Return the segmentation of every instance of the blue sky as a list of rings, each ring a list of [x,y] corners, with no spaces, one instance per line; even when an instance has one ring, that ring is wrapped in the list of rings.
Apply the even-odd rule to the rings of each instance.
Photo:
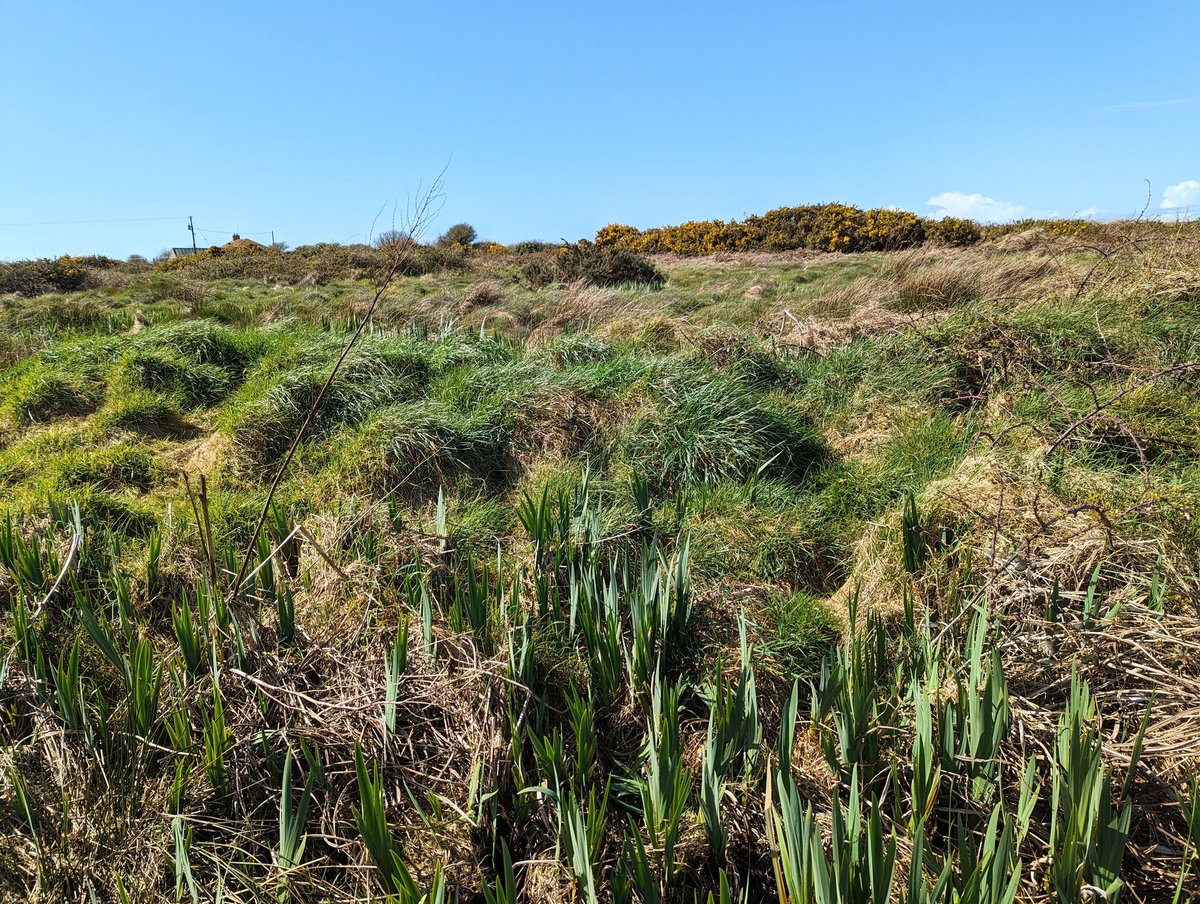
[[[783,205],[830,201],[999,219],[1038,215],[1130,216],[1144,205],[1149,179],[1152,213],[1174,216],[1200,209],[1200,54],[1193,53],[1200,3],[653,3],[292,3],[209,0],[203,3],[6,3],[0,52],[0,259],[89,252],[123,256],[189,243],[185,216],[194,214],[202,244],[224,242],[232,230],[291,243],[365,240],[380,206],[388,207],[375,228],[390,226],[391,206],[445,170],[443,208],[431,232],[465,219],[492,240],[579,238],[614,220],[644,227],[699,218],[734,218]]]

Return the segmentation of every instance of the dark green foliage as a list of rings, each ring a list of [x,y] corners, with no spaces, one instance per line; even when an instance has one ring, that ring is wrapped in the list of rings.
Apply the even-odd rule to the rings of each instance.
[[[514,243],[508,247],[508,251],[516,255],[529,255],[554,250],[559,246],[552,243],[534,240],[527,240]]]
[[[8,263],[0,262],[0,294],[15,293],[31,296],[52,292],[68,292],[81,290],[94,284],[93,268],[102,269],[115,262],[99,257],[75,258],[65,256],[55,259],[41,259]]]
[[[519,280],[531,289],[540,289],[555,283],[569,283],[578,282],[599,286],[643,285],[658,286],[665,282],[666,277],[648,259],[626,249],[582,241],[575,244],[544,250],[531,250],[518,258],[514,270]]]
[[[466,223],[460,223],[450,226],[437,240],[437,245],[443,247],[452,247],[465,248],[470,246],[478,240],[478,234],[474,227]]]
[[[560,280],[564,282],[581,281],[596,286],[645,285],[659,285],[665,282],[665,276],[646,258],[624,249],[603,247],[586,241],[582,241],[559,250],[556,260]]]
[[[513,275],[525,287],[535,291],[551,285],[559,280],[560,274],[557,263],[557,251],[537,248],[520,253],[513,268]]]
[[[957,247],[962,247],[972,245],[978,242],[982,236],[981,228],[971,220],[952,217],[943,217],[939,219],[927,221],[926,226],[926,234],[933,243]]]

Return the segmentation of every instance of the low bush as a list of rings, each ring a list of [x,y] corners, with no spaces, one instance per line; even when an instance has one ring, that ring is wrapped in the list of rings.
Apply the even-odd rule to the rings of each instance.
[[[579,281],[598,286],[617,286],[625,284],[660,285],[665,281],[664,275],[647,259],[626,249],[600,246],[586,241],[582,241],[577,244],[565,247],[558,252],[556,263],[560,279],[565,282]]]
[[[301,247],[288,251],[252,247],[243,249],[212,248],[197,254],[171,259],[155,265],[160,271],[178,272],[198,280],[249,279],[290,284],[319,284],[338,279],[363,279],[384,273],[396,262],[396,274],[403,276],[414,276],[437,272],[463,270],[469,266],[468,250],[461,246],[436,246],[422,245],[405,236],[390,238],[385,234],[375,246],[326,243]]]
[[[75,258],[64,256],[59,258],[19,261],[11,263],[0,263],[0,294],[14,293],[26,296],[31,296],[55,292],[71,292],[93,287],[98,283],[88,261],[107,260],[98,258]]]
[[[979,241],[982,236],[980,228],[977,224],[970,220],[952,217],[945,217],[940,219],[928,221],[926,225],[926,234],[931,241],[936,244],[960,247],[972,245]]]
[[[789,251],[807,247],[808,236],[812,233],[820,208],[817,204],[809,206],[777,208],[759,216],[748,217],[743,223],[746,230],[746,247],[772,251]]]
[[[615,246],[626,246],[636,238],[640,233],[635,227],[619,224],[611,224],[600,229],[597,233],[595,239],[595,244],[602,247]]]
[[[537,290],[553,284],[580,282],[590,285],[608,287],[630,284],[657,286],[665,282],[665,275],[646,258],[626,248],[583,241],[575,244],[521,255],[514,264],[511,273],[518,282],[528,288]]]
[[[478,233],[474,227],[466,223],[460,223],[451,226],[438,238],[436,243],[439,247],[454,248],[466,248],[471,246],[478,240]]]
[[[511,253],[517,255],[525,255],[536,254],[552,250],[559,246],[546,242],[534,240],[528,240],[515,243],[506,249]]]
[[[533,290],[537,290],[555,283],[558,279],[557,256],[555,252],[547,250],[527,252],[520,254],[511,271],[513,277],[524,287]]]

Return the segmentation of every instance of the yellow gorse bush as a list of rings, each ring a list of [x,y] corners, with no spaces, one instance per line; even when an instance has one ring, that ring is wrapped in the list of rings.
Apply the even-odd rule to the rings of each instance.
[[[930,221],[926,224],[926,234],[934,243],[952,246],[965,246],[973,244],[979,241],[981,237],[981,231],[978,225],[970,220],[951,217],[946,217]]]
[[[900,250],[921,245],[926,239],[925,223],[922,218],[910,212],[890,209],[871,209],[866,212],[863,238],[869,250]]]
[[[725,252],[755,250],[782,251],[802,249],[836,252],[851,252],[865,250],[896,250],[920,245],[926,238],[925,221],[911,212],[886,210],[863,210],[843,203],[777,209],[739,221],[706,220],[644,230],[622,224],[610,224],[598,230],[595,241],[597,245],[623,248],[643,253],[671,253],[683,256],[708,255]]]

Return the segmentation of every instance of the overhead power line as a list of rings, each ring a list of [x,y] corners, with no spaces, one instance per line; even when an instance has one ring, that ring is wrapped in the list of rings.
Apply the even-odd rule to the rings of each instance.
[[[144,218],[104,219],[65,221],[49,221],[14,223],[0,223],[0,228],[11,228],[43,226],[90,225],[125,223],[184,221],[189,218],[184,216]],[[271,230],[253,231],[233,230],[216,227],[203,227],[196,225],[198,231],[224,235],[271,235]]]
[[[52,221],[17,223],[0,223],[0,228],[8,228],[42,226],[87,225],[118,223],[153,222],[162,222],[178,220],[186,220],[187,216],[174,216],[172,217],[142,218],[85,220],[69,221]]]

